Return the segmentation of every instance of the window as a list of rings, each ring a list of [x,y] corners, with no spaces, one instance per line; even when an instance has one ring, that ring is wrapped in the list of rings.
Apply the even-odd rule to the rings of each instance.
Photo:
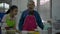
[[[3,12],[3,11],[6,12],[9,8],[9,4],[5,3],[0,3],[0,11]]]
[[[50,1],[51,0],[40,0],[40,5],[44,5],[46,3]]]
[[[40,0],[40,5],[46,4],[44,3],[51,1],[49,0]],[[37,0],[32,0],[35,2],[35,6],[37,6]]]

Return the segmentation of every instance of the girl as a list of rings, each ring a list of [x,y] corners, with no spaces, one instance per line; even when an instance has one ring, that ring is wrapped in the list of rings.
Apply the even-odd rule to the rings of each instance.
[[[12,6],[11,6],[4,17],[3,16],[2,22],[6,24],[4,26],[6,30],[8,30],[12,29],[12,30],[16,29],[16,16],[18,11],[18,7],[14,5]],[[8,34],[8,33],[7,32],[7,34]]]

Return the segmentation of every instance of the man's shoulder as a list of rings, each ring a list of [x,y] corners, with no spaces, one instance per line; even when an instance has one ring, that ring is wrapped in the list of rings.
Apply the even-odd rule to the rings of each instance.
[[[27,12],[29,10],[25,10],[22,12]]]
[[[38,13],[38,11],[34,10],[34,13]]]
[[[27,10],[25,10],[22,12],[23,14],[27,12]]]

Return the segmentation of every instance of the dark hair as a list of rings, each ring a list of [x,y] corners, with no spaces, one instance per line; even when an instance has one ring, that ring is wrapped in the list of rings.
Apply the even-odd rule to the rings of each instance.
[[[6,13],[7,14],[9,14],[11,10],[14,10],[15,8],[19,8],[15,5],[14,5],[10,7]]]

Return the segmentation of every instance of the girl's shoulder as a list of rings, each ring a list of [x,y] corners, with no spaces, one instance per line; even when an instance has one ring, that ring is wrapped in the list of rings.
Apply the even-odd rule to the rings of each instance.
[[[4,15],[3,19],[5,19],[10,15],[7,14],[5,15]]]
[[[3,23],[6,21],[7,15],[5,14],[2,20]]]
[[[3,18],[6,18],[7,17],[7,13],[6,16],[5,14]]]

